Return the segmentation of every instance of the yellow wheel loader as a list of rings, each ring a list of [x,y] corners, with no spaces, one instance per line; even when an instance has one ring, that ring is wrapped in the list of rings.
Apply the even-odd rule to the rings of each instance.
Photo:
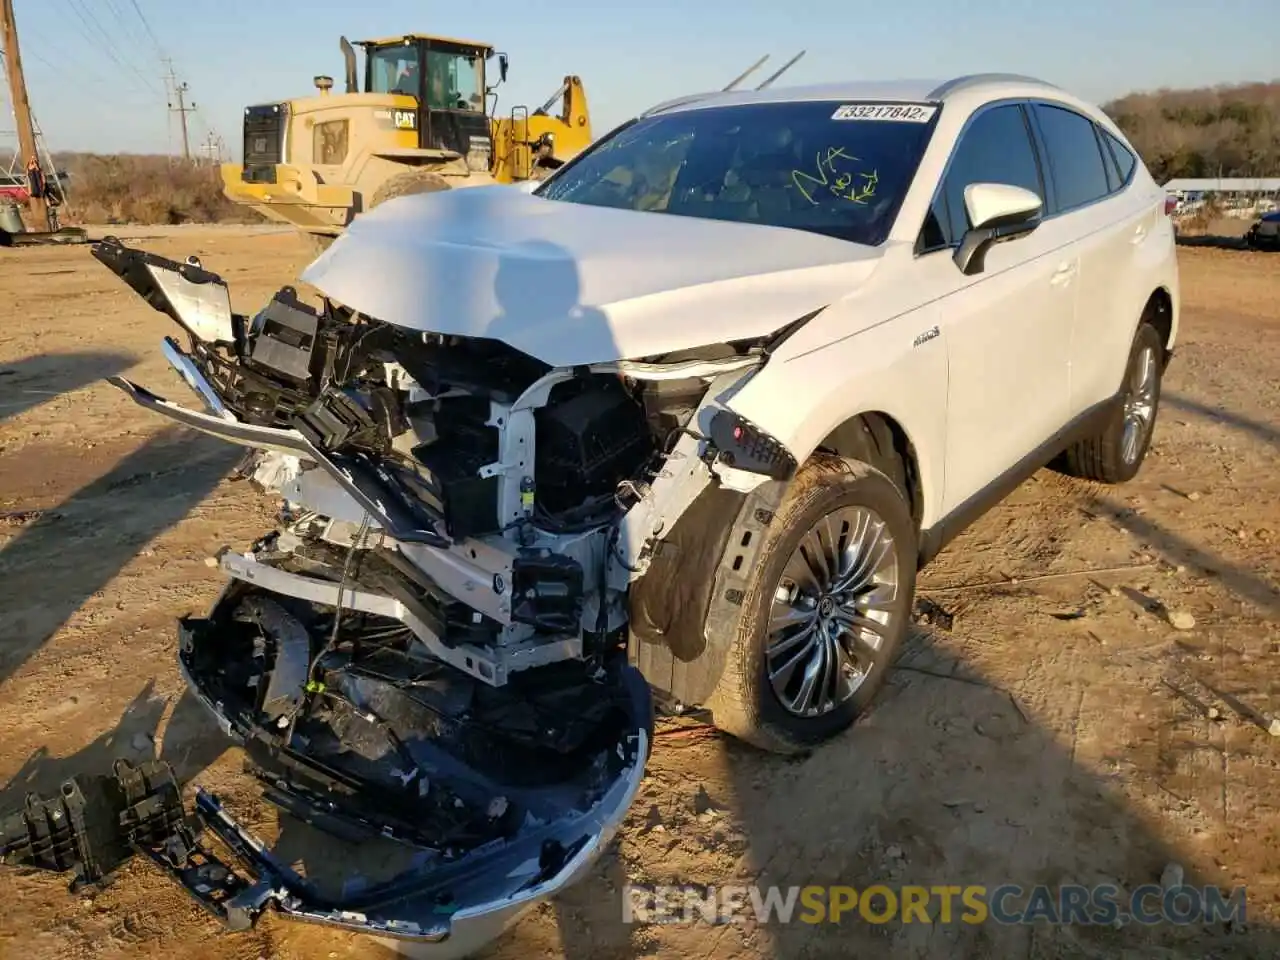
[[[244,113],[243,163],[222,165],[223,190],[232,201],[251,207],[269,219],[293,225],[310,236],[322,250],[361,212],[395,197],[458,187],[541,179],[589,145],[592,138],[586,95],[579,77],[567,76],[554,96],[534,112],[518,105],[505,117],[496,117],[496,87],[507,77],[508,57],[486,43],[410,33],[396,38],[340,43],[345,61],[345,93],[333,93],[331,77],[315,77],[316,96],[247,107]],[[363,80],[359,77],[355,45],[364,51]],[[497,76],[491,83],[488,66],[496,60]],[[558,100],[562,106],[558,114],[550,113]]]

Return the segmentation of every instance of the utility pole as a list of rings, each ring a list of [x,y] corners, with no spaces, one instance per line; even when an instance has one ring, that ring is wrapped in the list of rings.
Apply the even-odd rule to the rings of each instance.
[[[210,163],[216,165],[221,161],[222,155],[222,140],[211,129],[207,134],[202,150]]]
[[[174,72],[171,58],[164,61],[168,66],[168,72],[165,79],[172,92],[170,101],[168,105],[169,111],[179,114],[181,126],[184,160],[191,161],[187,115],[195,110],[196,106],[194,102],[188,105],[184,101],[184,97],[189,88],[185,82],[180,83]],[[11,0],[0,0],[0,2],[11,2]],[[176,99],[177,105],[172,102]]]
[[[11,102],[13,107],[20,152],[24,166],[32,158],[38,159],[36,139],[22,64],[12,0],[0,0],[0,28],[3,32],[3,40]],[[38,224],[48,225],[48,209],[43,196],[30,198],[31,211]],[[50,171],[50,175],[56,176],[56,171]]]

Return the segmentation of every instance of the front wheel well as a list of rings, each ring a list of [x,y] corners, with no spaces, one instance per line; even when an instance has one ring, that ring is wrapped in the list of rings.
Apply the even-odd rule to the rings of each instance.
[[[917,454],[906,432],[894,418],[884,412],[874,411],[856,415],[838,426],[818,445],[818,451],[866,463],[880,470],[896,482],[908,501],[913,519],[918,532],[922,521],[924,500],[921,484]]]

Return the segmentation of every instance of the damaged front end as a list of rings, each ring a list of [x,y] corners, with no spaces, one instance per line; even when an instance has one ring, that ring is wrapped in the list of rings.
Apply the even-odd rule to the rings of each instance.
[[[191,689],[244,751],[269,800],[296,817],[339,837],[391,839],[414,851],[411,866],[382,883],[338,895],[322,893],[280,863],[204,792],[195,814],[253,877],[233,892],[229,923],[244,925],[269,905],[286,915],[393,937],[450,944],[450,953],[482,944],[525,908],[577,879],[611,838],[634,799],[652,739],[651,689],[627,657],[630,596],[649,568],[661,538],[710,485],[742,491],[795,470],[789,453],[735,418],[723,404],[767,357],[768,343],[732,344],[641,360],[556,368],[494,340],[430,334],[391,325],[326,300],[315,308],[285,287],[254,317],[233,314],[225,282],[193,260],[178,263],[106,239],[93,255],[182,328],[184,342],[166,337],[164,354],[206,407],[197,412],[120,377],[111,381],[143,408],[250,450],[239,472],[281,503],[280,524],[243,554],[225,550],[218,561],[229,582],[209,615],[180,623],[180,666]]]

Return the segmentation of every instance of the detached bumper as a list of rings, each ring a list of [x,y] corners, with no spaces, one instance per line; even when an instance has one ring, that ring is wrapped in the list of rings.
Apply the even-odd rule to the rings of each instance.
[[[494,844],[448,863],[427,864],[351,896],[327,897],[286,865],[228,813],[215,795],[198,789],[192,815],[185,814],[177,782],[167,764],[155,760],[136,768],[124,761],[117,762],[114,777],[72,778],[52,798],[28,797],[24,809],[0,821],[0,862],[58,871],[74,870],[73,892],[103,882],[134,854],[149,859],[231,932],[249,930],[268,908],[285,918],[328,925],[398,943],[411,943],[416,957],[457,958],[468,956],[494,939],[522,913],[581,879],[612,840],[637,794],[652,738],[651,721],[643,720],[620,747],[635,752],[626,773],[589,810],[522,833],[516,842]],[[648,689],[636,674],[634,687],[642,717],[649,717]],[[214,836],[233,857],[225,861],[202,840]]]
[[[464,957],[494,940],[525,911],[581,880],[615,836],[637,793],[645,764],[641,761],[590,811],[573,821],[556,823],[485,855],[473,855],[449,865],[394,881],[360,896],[338,902],[328,901],[270,853],[223,809],[216,797],[201,791],[195,803],[198,817],[257,879],[227,903],[229,916],[223,920],[230,929],[246,929],[269,907],[285,918],[323,924],[387,939],[416,942],[415,957]],[[637,730],[637,747],[648,753],[650,732]],[[438,949],[422,950],[428,944]]]

